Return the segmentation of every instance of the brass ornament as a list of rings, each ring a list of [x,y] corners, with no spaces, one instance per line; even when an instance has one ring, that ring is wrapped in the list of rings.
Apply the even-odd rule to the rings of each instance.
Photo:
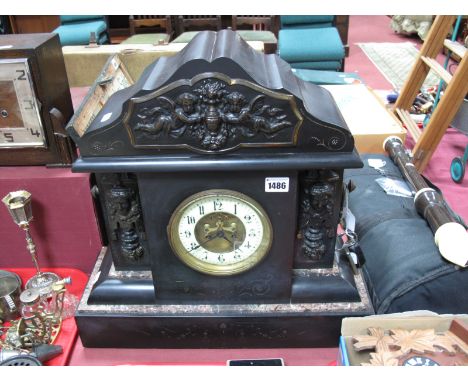
[[[62,316],[64,308],[64,301],[66,290],[65,285],[71,283],[71,278],[65,278],[54,283],[51,287],[53,293],[50,303],[42,301],[42,303],[38,305],[38,309],[30,312],[27,317],[23,317],[16,320],[10,321],[10,325],[6,329],[4,335],[0,332],[0,348],[9,350],[20,349],[31,349],[35,346],[42,344],[53,344],[56,340],[61,330],[63,321]],[[22,293],[30,294],[32,299],[39,296],[37,290],[26,290]]]
[[[36,246],[30,233],[30,223],[33,219],[32,208],[32,194],[25,190],[19,190],[8,193],[2,200],[14,221],[23,231],[24,229],[28,252],[29,252],[33,263],[36,270],[36,274],[26,282],[25,289],[37,289],[41,295],[48,295],[51,291],[51,285],[59,280],[59,276],[51,272],[42,272],[39,266],[36,248]]]

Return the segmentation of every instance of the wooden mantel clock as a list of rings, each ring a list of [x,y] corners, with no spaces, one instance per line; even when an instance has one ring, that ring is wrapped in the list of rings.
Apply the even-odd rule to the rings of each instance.
[[[0,35],[0,165],[47,165],[56,166],[71,165],[75,155],[75,148],[65,131],[65,125],[73,114],[73,109],[66,71],[58,34],[40,34]]]
[[[336,253],[337,231],[343,195],[343,169],[362,166],[351,135],[332,98],[326,90],[295,78],[288,64],[275,55],[267,55],[254,51],[234,31],[202,32],[178,55],[161,58],[148,67],[135,84],[115,93],[86,130],[67,129],[81,151],[73,166],[74,172],[95,172],[108,240],[107,250],[100,257],[76,315],[83,345],[91,347],[236,347],[337,346],[342,317],[371,314],[372,310],[361,275],[353,273],[349,264]]]

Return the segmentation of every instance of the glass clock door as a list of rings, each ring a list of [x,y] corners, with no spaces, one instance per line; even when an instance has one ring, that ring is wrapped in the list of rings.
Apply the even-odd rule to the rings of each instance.
[[[30,69],[26,58],[18,59],[0,59],[0,148],[37,147],[45,147],[46,143],[44,131],[39,110],[39,105],[34,90]]]

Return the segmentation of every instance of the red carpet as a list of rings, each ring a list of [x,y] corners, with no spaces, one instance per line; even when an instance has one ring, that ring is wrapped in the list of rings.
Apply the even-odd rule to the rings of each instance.
[[[390,26],[391,19],[386,16],[350,16],[349,22],[348,41],[350,50],[345,62],[345,72],[356,72],[364,81],[368,86],[374,89],[387,89],[391,90],[392,86],[368,58],[357,43],[370,42],[405,42],[410,41],[420,43],[419,39],[411,39],[394,33]]]

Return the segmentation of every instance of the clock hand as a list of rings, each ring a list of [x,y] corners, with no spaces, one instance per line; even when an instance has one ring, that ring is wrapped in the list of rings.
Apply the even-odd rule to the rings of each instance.
[[[224,235],[220,236],[225,240],[227,241],[234,246],[234,243],[230,240]]]
[[[238,250],[242,252],[242,251],[238,246],[236,249],[235,244],[235,243],[229,239],[225,236],[224,232],[222,232],[222,235],[220,237],[224,239],[230,243],[233,247],[234,251]]]
[[[213,236],[209,235],[206,236],[208,239],[194,247],[187,252],[189,253],[194,250],[199,248],[203,245],[214,239],[218,237],[218,234],[217,234]]]

